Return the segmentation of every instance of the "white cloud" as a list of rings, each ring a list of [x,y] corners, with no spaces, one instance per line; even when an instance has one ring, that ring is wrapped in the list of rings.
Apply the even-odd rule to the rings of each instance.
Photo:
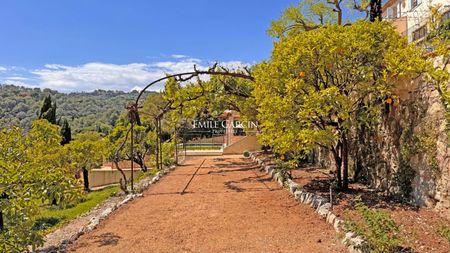
[[[176,59],[187,58],[188,56],[180,54],[172,54],[171,57]]]
[[[40,87],[55,89],[63,92],[82,91],[90,91],[98,89],[113,90],[121,90],[126,91],[142,89],[146,85],[151,82],[162,77],[167,73],[175,73],[188,72],[193,70],[195,64],[198,69],[207,68],[209,65],[200,59],[183,57],[179,57],[172,61],[165,61],[149,63],[133,63],[121,65],[96,62],[88,63],[78,66],[70,66],[58,64],[46,64],[44,68],[35,70],[30,72],[38,76]],[[222,62],[221,65],[230,68],[236,68],[240,66],[247,65],[239,61]],[[148,90],[159,90],[164,86],[161,82]]]
[[[7,68],[0,66],[0,72],[7,71]]]
[[[2,80],[1,83],[4,84],[14,85],[17,86],[29,87],[33,88],[38,86],[25,82],[21,81],[22,80],[7,79],[6,80]]]
[[[134,86],[130,91],[136,91],[138,92],[142,91],[143,87],[138,86]]]
[[[11,77],[6,77],[7,80],[24,81],[29,80],[29,78],[17,76],[9,76]]]

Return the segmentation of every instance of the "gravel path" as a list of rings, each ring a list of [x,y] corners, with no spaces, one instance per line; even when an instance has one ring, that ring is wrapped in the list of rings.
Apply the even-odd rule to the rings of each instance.
[[[284,190],[263,173],[258,171],[249,159],[244,159],[239,156],[223,156],[219,157],[198,157],[189,159],[185,166],[180,166],[144,192],[144,197],[136,199],[119,209],[105,220],[93,231],[81,236],[67,251],[72,252],[245,252],[301,252],[310,253],[347,252],[346,248],[340,243],[333,228],[318,217],[309,206],[299,204]],[[184,190],[184,194],[179,194]]]

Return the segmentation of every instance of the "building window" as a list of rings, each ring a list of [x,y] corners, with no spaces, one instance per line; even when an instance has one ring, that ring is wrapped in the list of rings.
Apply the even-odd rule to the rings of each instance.
[[[411,9],[415,8],[416,7],[422,3],[422,0],[411,0]]]
[[[419,28],[413,32],[412,37],[413,37],[412,40],[415,41],[419,40],[423,38],[427,35],[427,26],[426,25]]]

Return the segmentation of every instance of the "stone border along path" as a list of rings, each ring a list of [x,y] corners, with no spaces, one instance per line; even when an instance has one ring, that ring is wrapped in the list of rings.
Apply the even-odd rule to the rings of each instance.
[[[255,156],[256,152],[250,154],[250,158],[260,166],[261,170],[263,170],[268,174],[283,187],[287,187],[296,200],[297,200],[301,203],[309,205],[316,210],[314,211],[323,218],[325,218],[328,223],[332,225],[337,232],[342,232],[343,230],[344,221],[336,215],[330,210],[332,206],[329,200],[313,193],[305,191],[301,186],[290,179],[285,180],[277,170],[277,167],[273,165],[266,165],[266,162],[270,161],[270,159],[261,160]],[[350,253],[369,253],[370,251],[365,240],[359,236],[352,232],[347,232],[341,242],[348,247]]]
[[[137,197],[143,197],[142,193],[135,193],[126,195],[109,197],[108,199],[103,202],[98,204],[97,206],[87,213],[82,215],[71,221],[67,224],[44,237],[44,244],[42,247],[38,248],[36,252],[45,253],[64,252],[68,245],[78,239],[82,235],[95,229],[99,223],[120,207],[126,204]],[[142,192],[150,186],[160,180],[165,175],[176,167],[172,166],[157,173],[152,178],[148,177],[141,180],[136,186],[137,192]]]

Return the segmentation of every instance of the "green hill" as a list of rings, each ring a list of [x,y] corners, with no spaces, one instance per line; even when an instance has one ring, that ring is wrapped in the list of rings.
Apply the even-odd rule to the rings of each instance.
[[[125,107],[128,101],[134,100],[139,95],[137,91],[130,92],[97,90],[92,92],[62,93],[50,89],[30,88],[22,87],[11,85],[0,85],[0,128],[10,125],[15,125],[25,129],[29,129],[33,120],[37,118],[37,114],[41,106],[43,98],[50,93],[52,100],[57,102],[57,119],[64,118],[68,120],[71,126],[73,132],[78,132],[88,130],[107,132],[114,126],[120,115],[125,111]],[[150,94],[149,91],[146,95]]]

